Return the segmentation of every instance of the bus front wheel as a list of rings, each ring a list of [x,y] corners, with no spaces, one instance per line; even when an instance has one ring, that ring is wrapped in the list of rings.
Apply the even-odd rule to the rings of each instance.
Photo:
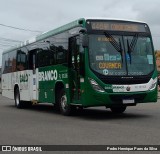
[[[122,113],[126,110],[126,106],[121,106],[119,107],[112,107],[110,108],[113,113],[118,113],[118,114]]]
[[[62,89],[59,93],[58,101],[60,109],[60,112],[64,115],[70,115],[71,113],[71,105],[67,103],[67,98],[66,93],[64,89]]]

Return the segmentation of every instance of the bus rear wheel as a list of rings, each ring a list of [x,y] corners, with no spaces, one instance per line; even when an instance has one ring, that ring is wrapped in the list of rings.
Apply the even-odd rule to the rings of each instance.
[[[20,101],[20,95],[19,90],[20,89],[16,88],[14,97],[15,101],[15,106],[18,108],[23,108],[23,104],[24,105],[22,101]]]
[[[60,90],[58,99],[58,103],[60,108],[60,111],[62,114],[67,116],[71,114],[71,105],[67,103],[67,98],[66,93],[64,89]]]
[[[122,113],[126,110],[126,106],[121,106],[119,107],[112,107],[110,108],[113,113],[117,113],[118,114]]]

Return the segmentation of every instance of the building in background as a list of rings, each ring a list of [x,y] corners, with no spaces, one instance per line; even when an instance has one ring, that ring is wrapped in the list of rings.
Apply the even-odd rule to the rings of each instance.
[[[155,52],[156,60],[157,69],[159,76],[160,74],[160,50],[158,50]]]
[[[158,91],[160,91],[160,50],[156,50],[155,54],[156,58],[156,62],[158,74]]]

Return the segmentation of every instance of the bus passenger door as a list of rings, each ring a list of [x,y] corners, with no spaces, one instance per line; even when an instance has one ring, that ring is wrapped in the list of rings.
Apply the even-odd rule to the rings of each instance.
[[[80,100],[80,67],[79,69],[80,65],[80,51],[79,53],[80,48],[77,42],[77,41],[79,37],[77,36],[69,38],[69,56],[68,60],[69,64],[69,72],[70,88],[71,98],[72,102],[77,101],[75,100]]]
[[[31,51],[30,50],[29,59],[29,66],[32,71],[31,70],[30,83],[30,91],[32,98],[33,101],[38,99],[37,86],[37,77],[36,73],[37,75],[36,70],[36,55],[37,51],[35,50]]]

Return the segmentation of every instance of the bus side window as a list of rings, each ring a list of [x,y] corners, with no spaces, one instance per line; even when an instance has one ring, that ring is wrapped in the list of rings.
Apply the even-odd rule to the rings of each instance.
[[[22,70],[21,65],[21,50],[18,50],[17,53],[17,60],[16,64],[17,70],[18,71]]]
[[[7,53],[3,55],[3,65],[2,70],[3,74],[8,73],[8,53]]]
[[[58,34],[53,37],[51,37],[47,40],[49,40],[49,46],[51,47],[49,47],[52,52],[50,53],[52,53],[52,57],[54,60],[54,64],[67,64],[68,58],[67,60],[68,56],[67,57],[68,53],[68,33],[66,30],[66,32],[59,34]]]
[[[60,46],[56,48],[58,49],[56,55],[56,60],[57,64],[62,64],[67,62],[67,50],[64,49],[63,46]]]
[[[17,59],[16,57],[17,61],[16,59],[16,65],[17,71],[22,71],[27,69],[28,68],[27,65],[28,61],[27,63],[27,57],[28,53],[27,49],[23,48],[19,49],[17,51]]]

